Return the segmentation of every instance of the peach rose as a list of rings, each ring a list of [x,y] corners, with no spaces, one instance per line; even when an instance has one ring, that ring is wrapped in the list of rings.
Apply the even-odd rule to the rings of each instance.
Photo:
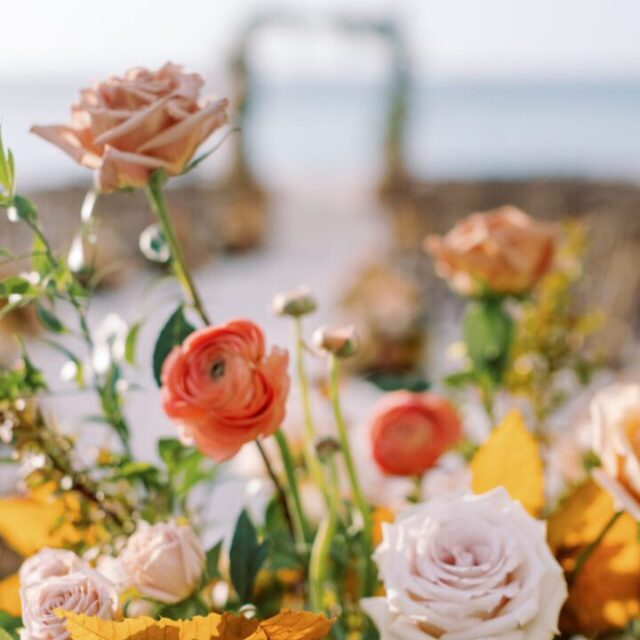
[[[205,553],[200,542],[190,527],[180,526],[174,522],[158,523],[152,526],[145,522],[140,522],[136,531],[129,539],[118,559],[126,579],[126,583],[136,589],[143,596],[168,604],[174,604],[191,596],[199,585],[205,566]]]
[[[97,189],[105,192],[125,187],[137,187],[145,185],[154,169],[163,169],[170,175],[180,174],[199,146],[210,134],[226,122],[227,99],[200,101],[199,94],[204,83],[201,75],[184,73],[181,66],[168,63],[155,72],[140,67],[127,70],[123,77],[114,76],[81,91],[79,99],[71,108],[71,120],[68,125],[34,126],[32,132],[57,145],[78,163],[95,171]]]
[[[260,328],[249,320],[237,320],[221,326],[206,327],[189,335],[182,345],[174,348],[164,363],[162,371],[162,401],[165,412],[182,427],[184,434],[192,438],[198,448],[214,460],[223,461],[235,455],[245,443],[274,433],[283,421],[289,384],[287,351],[276,348],[266,355],[264,336]]]
[[[483,213],[474,213],[460,222],[443,237],[431,235],[426,238],[425,249],[434,257],[437,274],[446,279],[454,290],[463,295],[477,295],[487,289],[497,294],[518,294],[528,292],[550,267],[554,253],[554,236],[551,224],[537,222],[520,210],[512,206],[506,206]]]
[[[370,430],[370,440],[373,458],[381,470],[388,475],[404,476],[421,475],[434,464],[443,452],[457,442],[461,435],[461,424],[456,412],[446,400],[430,393],[417,394],[406,391],[397,391],[385,395],[376,407]]]
[[[593,475],[597,482],[610,493],[619,507],[625,510],[634,518],[640,522],[640,384],[614,384],[595,395],[591,403],[591,424],[593,449],[601,459],[602,467],[594,470]]]

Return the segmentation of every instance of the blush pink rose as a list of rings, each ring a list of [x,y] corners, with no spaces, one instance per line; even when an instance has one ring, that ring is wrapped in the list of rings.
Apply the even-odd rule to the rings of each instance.
[[[168,604],[174,604],[187,598],[194,593],[200,582],[205,566],[205,553],[200,542],[191,528],[187,526],[181,526],[174,522],[157,523],[152,526],[145,522],[140,522],[136,531],[128,540],[118,559],[126,579],[126,583],[136,589],[142,596]]]
[[[433,256],[437,273],[448,281],[453,290],[463,295],[477,295],[487,289],[497,294],[520,294],[529,291],[551,266],[555,247],[553,227],[549,224],[538,222],[514,206],[504,206],[484,213],[474,213],[461,221],[443,237],[431,235],[426,238],[425,249]]]
[[[381,640],[549,640],[556,637],[560,610],[567,596],[567,587],[563,571],[547,545],[545,524],[532,518],[517,501],[512,500],[504,488],[500,487],[479,496],[463,492],[441,495],[402,511],[393,524],[382,524],[382,542],[373,556],[386,591],[385,596],[366,598],[360,604],[379,629]]]
[[[83,566],[63,575],[52,575],[21,588],[20,594],[22,609],[22,617],[24,628],[21,632],[21,640],[69,640],[70,635],[66,627],[66,620],[58,616],[56,612],[62,610],[108,620],[114,619],[118,600],[115,588],[106,578],[87,566]]]
[[[168,63],[155,72],[139,67],[128,70],[122,77],[114,76],[81,91],[78,101],[72,106],[70,123],[66,125],[34,126],[32,132],[57,145],[78,163],[95,171],[96,183],[99,190],[107,192],[126,187],[139,187],[145,185],[154,169],[163,169],[170,175],[180,174],[199,146],[209,135],[227,121],[227,100],[200,100],[200,91],[204,83],[201,75],[184,72],[181,66]]]
[[[288,355],[286,351],[274,347],[267,355],[263,331],[249,320],[237,320],[221,326],[207,327],[193,333],[182,344],[174,349],[164,363],[162,371],[162,402],[166,414],[179,424],[184,435],[191,438],[202,452],[216,461],[222,461],[233,457],[245,443],[273,434],[280,427],[285,415],[285,403],[289,388]]]
[[[376,407],[370,428],[370,440],[373,457],[378,466],[385,474],[399,476],[418,476],[430,469],[442,454],[461,438],[461,425],[459,417],[453,408],[445,399],[430,393],[413,393],[406,391],[397,391],[385,395]]]

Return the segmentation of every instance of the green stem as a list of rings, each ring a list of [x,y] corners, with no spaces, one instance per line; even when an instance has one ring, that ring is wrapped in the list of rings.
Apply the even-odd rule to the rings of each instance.
[[[583,569],[587,561],[600,545],[610,530],[621,516],[623,515],[624,511],[616,511],[611,517],[604,526],[596,538],[590,543],[582,549],[577,558],[575,566],[569,577],[568,581],[570,585],[574,584],[576,579]]]
[[[295,541],[297,546],[300,551],[304,550],[310,536],[308,523],[303,509],[298,487],[293,458],[285,436],[280,429],[275,434],[276,442],[280,451],[283,463],[288,486],[285,492],[293,520]]]
[[[331,489],[328,496],[329,506],[327,514],[319,526],[311,551],[309,574],[310,600],[313,611],[322,611],[324,607],[324,588],[330,556],[331,543],[335,535],[340,505],[339,496],[336,489],[338,485],[338,476],[335,461],[331,456],[327,463],[331,476]]]
[[[301,318],[295,316],[294,320],[295,334],[295,362],[302,403],[305,440],[304,452],[305,462],[313,481],[323,494],[328,507],[330,507],[328,494],[321,465],[316,456],[315,445],[315,428],[310,399],[309,384],[304,364],[304,343]]]
[[[150,205],[157,218],[170,249],[172,267],[176,277],[192,305],[199,315],[205,325],[211,325],[210,321],[186,263],[172,226],[163,190],[164,176],[163,172],[155,171],[144,189]]]
[[[275,487],[278,498],[283,510],[286,522],[292,536],[295,538],[295,530],[286,494],[278,477],[274,470],[270,460],[264,448],[259,440],[255,440],[255,442],[268,474]]]
[[[175,276],[187,297],[205,325],[210,325],[211,322],[205,309],[190,272],[184,259],[182,251],[173,230],[163,190],[165,175],[160,171],[155,171],[144,189],[150,206],[157,218],[169,247],[171,256],[171,263]],[[256,445],[279,495],[285,511],[285,516],[291,524],[292,518],[285,492],[274,471],[267,454],[260,442],[256,440]]]
[[[366,563],[363,578],[363,593],[364,597],[372,595],[375,587],[375,578],[371,558],[373,543],[373,525],[370,510],[362,492],[351,451],[348,435],[348,430],[341,407],[339,395],[339,362],[337,357],[332,354],[330,360],[329,391],[340,444],[355,505],[361,515],[363,523],[363,536],[364,554]]]

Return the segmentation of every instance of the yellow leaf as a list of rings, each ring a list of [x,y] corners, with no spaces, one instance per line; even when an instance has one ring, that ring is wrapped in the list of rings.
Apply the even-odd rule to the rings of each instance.
[[[483,493],[499,486],[504,486],[512,498],[520,501],[531,515],[538,515],[544,504],[544,485],[542,460],[534,437],[527,429],[519,411],[511,411],[505,418],[500,425],[496,427],[487,440],[471,460],[472,488],[475,493]]]
[[[128,618],[120,622],[107,621],[97,618],[61,611],[57,613],[67,619],[67,627],[72,640],[162,640],[319,640],[327,635],[332,624],[324,616],[302,611],[295,612],[286,610],[271,619],[261,622],[246,619],[226,613],[222,615],[213,613],[205,617],[199,616],[189,620],[152,619],[147,617]]]
[[[20,616],[21,612],[21,606],[19,592],[19,579],[18,574],[13,574],[0,581],[0,610],[8,613],[13,616]]]
[[[627,514],[623,514],[610,529],[598,547],[584,565],[570,589],[569,597],[561,615],[561,629],[569,633],[604,632],[612,629],[624,627],[629,621],[640,615],[640,545],[637,540],[637,523]],[[548,521],[548,537],[550,546],[567,572],[574,568],[577,556],[584,547],[596,539],[615,513],[615,508],[611,497],[592,480],[574,490]]]
[[[303,611],[293,611],[283,610],[278,615],[260,623],[260,629],[264,631],[268,640],[318,640],[325,637],[329,632],[331,628],[331,623],[325,616]]]

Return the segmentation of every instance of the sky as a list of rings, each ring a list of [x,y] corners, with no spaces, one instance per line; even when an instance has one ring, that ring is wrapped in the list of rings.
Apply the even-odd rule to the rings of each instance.
[[[0,43],[0,91],[3,83],[92,79],[139,64],[155,67],[170,59],[209,74],[221,72],[247,21],[257,14],[289,6],[311,23],[319,24],[333,13],[395,18],[406,34],[415,75],[440,80],[599,80],[640,79],[640,4],[635,0],[353,0],[299,0],[276,3],[266,0],[111,0],[102,3],[83,0],[0,0],[3,15]],[[253,57],[262,74],[285,78],[315,75],[362,78],[382,72],[387,61],[383,50],[372,41],[346,42],[324,28],[308,30],[269,29],[261,34]]]

